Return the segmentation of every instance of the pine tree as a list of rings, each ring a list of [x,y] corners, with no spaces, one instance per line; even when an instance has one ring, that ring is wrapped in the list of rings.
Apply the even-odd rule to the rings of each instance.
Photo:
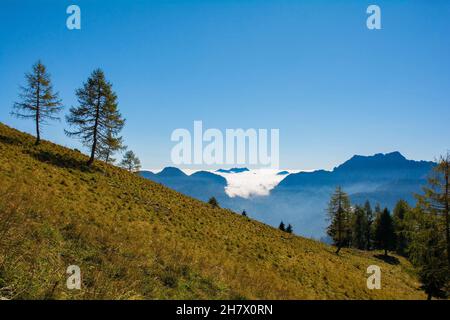
[[[366,213],[364,209],[360,206],[356,206],[354,211],[352,227],[352,246],[358,249],[363,250],[367,249],[367,241],[368,225]]]
[[[364,207],[364,211],[366,216],[367,225],[366,234],[366,249],[369,250],[372,248],[372,242],[373,237],[372,236],[373,232],[372,232],[374,220],[374,217],[372,209],[369,201],[367,200],[365,203]]]
[[[427,294],[429,300],[433,297],[440,298],[446,298],[449,296],[450,280],[450,268],[447,263],[446,253],[446,243],[444,233],[435,232],[439,229],[440,222],[436,215],[431,215],[424,211],[420,203],[416,208],[410,211],[408,218],[407,230],[408,244],[408,255],[410,260],[417,269],[420,282],[422,283],[422,288]]]
[[[123,137],[114,137],[110,129],[105,138],[101,138],[101,142],[98,144],[96,152],[97,158],[106,162],[107,163],[113,163],[117,160],[112,157],[116,152],[123,150],[127,148],[123,143]]]
[[[335,191],[330,200],[328,208],[328,212],[330,223],[327,229],[327,234],[333,239],[334,243],[337,247],[336,254],[338,254],[342,247],[348,245],[349,241],[350,241],[349,237],[351,229],[351,223],[350,219],[351,215],[350,201],[348,195],[343,191],[341,187],[337,187]]]
[[[372,239],[372,248],[375,249],[377,248],[376,239],[376,232],[377,224],[378,220],[382,213],[383,212],[381,208],[380,203],[377,203],[375,206],[373,214],[373,222],[371,226],[371,230],[370,231]]]
[[[139,158],[135,155],[133,151],[129,150],[125,154],[120,164],[121,167],[129,171],[130,172],[136,172],[140,170],[141,166],[141,164]]]
[[[419,278],[423,285],[422,287],[428,295],[428,300],[433,297],[442,298],[448,297],[450,288],[449,226],[449,154],[439,159],[438,164],[433,170],[431,177],[428,180],[428,186],[424,188],[424,195],[417,195],[418,202],[416,207],[407,219],[408,253],[411,260],[418,270]]]
[[[422,288],[427,294],[427,298],[429,301],[433,297],[446,299],[449,295],[448,291],[449,281],[449,271],[448,266],[445,261],[445,257],[441,256],[443,250],[438,247],[439,240],[439,236],[435,233],[433,231],[427,239],[426,245],[426,249],[424,252],[423,261],[418,273],[420,282],[422,283]]]
[[[36,137],[35,145],[40,144],[41,125],[46,124],[48,120],[59,120],[57,114],[62,110],[62,105],[57,93],[53,93],[53,87],[51,83],[50,75],[47,73],[46,68],[39,60],[32,68],[32,72],[25,75],[27,83],[25,87],[20,88],[22,92],[19,96],[21,98],[21,102],[15,102],[11,114],[16,117],[22,119],[33,119],[35,123]]]
[[[387,251],[395,248],[395,237],[394,226],[392,218],[387,207],[382,212],[378,214],[375,223],[375,244],[376,248],[384,250],[384,255],[386,256],[388,255]]]
[[[449,215],[450,197],[449,179],[450,171],[450,154],[448,153],[439,159],[438,164],[434,169],[432,175],[428,180],[428,186],[424,188],[424,195],[418,195],[417,197],[424,212],[436,216],[438,223],[438,228],[436,232],[441,232],[444,236],[446,244],[446,255],[448,264],[450,267],[450,219]]]
[[[242,216],[248,217],[247,216],[246,210],[243,210],[242,212]]]
[[[123,127],[125,121],[122,117],[117,108],[117,96],[112,90],[112,85],[105,78],[103,71],[97,68],[91,75],[81,88],[76,91],[79,107],[72,107],[69,114],[66,119],[70,126],[77,128],[73,131],[66,131],[66,134],[71,137],[79,137],[84,145],[90,148],[90,157],[87,164],[91,166],[99,152],[97,148],[104,149],[108,140],[108,135],[111,140],[109,143],[113,146],[112,139],[121,139],[116,137]]]
[[[396,238],[396,252],[401,255],[405,255],[408,246],[406,234],[406,216],[410,210],[410,208],[407,202],[403,200],[399,200],[396,205],[393,212],[393,219]]]
[[[218,208],[219,206],[219,204],[216,198],[215,197],[211,197],[208,201],[208,205],[209,204],[214,208]]]
[[[291,224],[288,224],[288,225],[285,231],[288,233],[293,233],[293,228]]]
[[[278,230],[285,231],[286,231],[285,225],[282,220],[278,228],[280,229]]]

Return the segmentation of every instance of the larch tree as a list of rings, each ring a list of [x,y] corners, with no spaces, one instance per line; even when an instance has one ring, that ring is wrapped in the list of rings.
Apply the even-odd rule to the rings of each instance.
[[[366,247],[369,251],[372,247],[372,236],[373,232],[372,231],[374,220],[374,215],[369,201],[367,200],[365,203],[364,207],[364,211],[366,216],[367,225],[366,234]]]
[[[367,236],[368,224],[365,209],[357,205],[354,210],[353,220],[352,227],[352,246],[358,249],[363,250],[367,249]]]
[[[98,148],[102,149],[107,148],[107,142],[111,145],[116,145],[120,144],[120,137],[116,137],[123,127],[125,122],[118,110],[117,105],[117,97],[112,88],[112,84],[106,80],[102,70],[96,69],[90,76],[80,89],[76,91],[79,106],[70,108],[70,113],[65,119],[71,127],[74,127],[74,131],[65,131],[68,136],[79,138],[85,146],[90,147],[90,157],[87,163],[89,167],[94,161],[99,152]]]
[[[448,152],[445,156],[441,156],[437,164],[428,180],[428,186],[424,188],[424,194],[417,196],[418,200],[423,212],[427,213],[435,217],[438,223],[438,229],[435,231],[442,233],[445,239],[446,245],[447,264],[450,266],[450,219],[449,215],[450,197],[449,178],[450,172],[450,155]]]
[[[328,213],[330,224],[327,229],[327,234],[332,238],[335,245],[337,248],[336,253],[337,255],[343,246],[348,245],[349,239],[348,237],[350,233],[351,227],[351,210],[350,201],[348,195],[343,191],[341,187],[337,187],[335,191],[331,197],[328,207]]]
[[[407,221],[408,253],[408,257],[416,268],[419,279],[422,284],[422,288],[425,292],[429,300],[433,297],[440,298],[446,298],[449,296],[450,280],[450,268],[448,265],[446,255],[446,244],[444,234],[436,232],[440,227],[440,222],[435,216],[425,212],[422,205],[418,204],[415,208],[410,211]]]
[[[27,73],[25,76],[26,80],[26,86],[20,87],[21,93],[19,94],[20,102],[15,102],[11,114],[16,117],[22,119],[31,119],[35,121],[36,138],[35,145],[40,144],[41,134],[41,126],[47,123],[48,120],[59,120],[57,114],[61,111],[62,107],[61,101],[58,96],[58,92],[54,93],[49,73],[47,71],[45,66],[39,61],[33,65],[31,73]]]
[[[287,224],[289,225],[287,226],[285,231],[288,233],[293,233],[293,226],[291,224]]]
[[[375,244],[376,248],[384,250],[384,255],[387,256],[388,254],[388,250],[391,250],[395,248],[395,241],[396,239],[394,229],[394,225],[393,220],[388,209],[386,207],[382,212],[377,215],[375,223]]]
[[[110,130],[109,130],[105,138],[101,138],[96,151],[97,158],[106,162],[107,163],[113,163],[117,160],[112,156],[117,152],[123,150],[127,148],[123,143],[123,138],[118,136],[116,138]]]
[[[403,200],[399,200],[396,205],[393,211],[393,219],[396,238],[396,252],[401,255],[405,255],[408,245],[406,233],[406,227],[407,213],[411,210],[407,202]]]
[[[449,269],[444,258],[442,260],[442,252],[444,251],[439,248],[440,240],[438,234],[431,232],[425,240],[425,247],[427,249],[423,251],[422,262],[418,271],[419,279],[422,284],[422,288],[427,295],[427,299],[429,300],[433,297],[444,299],[448,298],[449,282]]]
[[[218,208],[219,206],[219,204],[216,198],[215,197],[211,197],[208,201],[208,205],[209,204],[214,208]]]
[[[418,200],[417,205],[407,223],[408,230],[407,234],[409,243],[408,250],[409,257],[418,270],[419,278],[423,285],[422,287],[428,295],[428,299],[434,297],[441,298],[445,298],[449,296],[450,285],[449,228],[449,155],[441,156],[428,181],[428,185],[424,189],[424,194],[417,195]]]
[[[125,153],[125,154],[120,164],[121,167],[129,171],[130,172],[135,172],[139,171],[141,167],[141,163],[139,159],[134,153],[134,152],[130,150]]]

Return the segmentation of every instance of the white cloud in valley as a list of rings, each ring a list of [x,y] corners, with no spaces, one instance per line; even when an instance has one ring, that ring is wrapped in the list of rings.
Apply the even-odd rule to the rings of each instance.
[[[222,176],[227,180],[227,185],[224,190],[229,197],[236,197],[249,198],[255,196],[268,196],[271,190],[277,186],[287,175],[277,175],[282,170],[268,169],[251,169],[253,170],[236,173],[230,173],[218,172],[214,170],[209,170],[209,172]],[[200,170],[190,169],[182,169],[188,176]],[[301,171],[314,171],[312,170],[285,170],[289,173],[297,173]]]
[[[213,172],[216,174],[223,176],[227,181],[227,186],[225,190],[228,196],[233,197],[239,197],[248,198],[252,196],[267,196],[274,187],[287,176],[285,175],[276,175],[280,170],[262,169],[252,170],[239,173],[225,173]]]

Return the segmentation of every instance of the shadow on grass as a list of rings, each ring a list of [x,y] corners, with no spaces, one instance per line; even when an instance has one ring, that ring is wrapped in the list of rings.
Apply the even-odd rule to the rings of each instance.
[[[374,257],[387,263],[393,265],[398,265],[400,262],[396,257],[387,255],[387,256],[383,254],[375,254]]]
[[[73,157],[69,154],[64,154],[56,153],[46,150],[42,150],[36,149],[34,150],[29,150],[29,154],[39,161],[53,165],[62,168],[68,168],[78,170],[84,172],[91,172],[100,171],[97,167],[89,167],[84,160],[82,161]]]
[[[0,135],[0,143],[3,143],[11,145],[21,145],[22,143],[23,142],[19,139],[14,137]]]

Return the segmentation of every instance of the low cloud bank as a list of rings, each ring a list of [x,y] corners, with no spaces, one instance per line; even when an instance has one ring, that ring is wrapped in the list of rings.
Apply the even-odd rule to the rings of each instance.
[[[225,191],[229,197],[237,197],[248,198],[254,196],[267,196],[274,187],[287,176],[285,175],[277,175],[278,170],[264,169],[260,169],[237,173],[227,173],[213,172],[216,174],[223,176],[227,181],[227,186]]]

